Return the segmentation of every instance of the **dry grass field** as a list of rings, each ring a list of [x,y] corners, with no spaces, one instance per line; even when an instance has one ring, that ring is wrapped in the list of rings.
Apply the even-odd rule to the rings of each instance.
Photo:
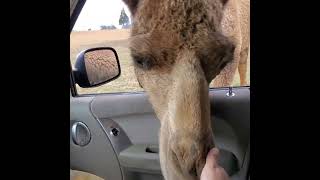
[[[124,29],[118,30],[108,30],[90,31],[86,31],[72,32],[70,38],[70,57],[73,66],[76,59],[77,54],[84,50],[89,48],[100,47],[113,47],[117,52],[119,57],[121,69],[121,76],[117,79],[113,81],[98,87],[92,88],[81,88],[77,86],[78,94],[102,93],[121,92],[126,92],[143,91],[143,89],[139,87],[139,85],[134,74],[133,67],[128,46],[128,39],[130,34],[130,30]],[[237,72],[233,84],[235,86],[239,86],[239,75]],[[250,84],[250,63],[248,63],[248,81]]]

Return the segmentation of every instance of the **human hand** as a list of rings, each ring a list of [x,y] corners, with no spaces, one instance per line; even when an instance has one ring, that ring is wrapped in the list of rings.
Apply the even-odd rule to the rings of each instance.
[[[206,163],[202,171],[200,178],[200,180],[229,180],[229,177],[225,170],[218,164],[219,150],[216,148],[214,148],[209,151],[209,152],[206,159]]]

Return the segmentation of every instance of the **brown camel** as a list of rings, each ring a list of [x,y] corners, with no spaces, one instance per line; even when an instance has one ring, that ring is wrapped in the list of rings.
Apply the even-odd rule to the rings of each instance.
[[[160,161],[162,173],[166,180],[194,180],[199,179],[208,151],[214,146],[213,133],[211,128],[210,107],[208,93],[210,82],[225,68],[230,69],[228,63],[241,62],[233,55],[241,52],[243,41],[236,40],[243,37],[239,33],[240,29],[238,24],[239,20],[238,16],[244,3],[244,11],[248,11],[249,0],[222,0],[123,0],[128,6],[133,17],[133,25],[131,33],[130,44],[131,55],[135,65],[135,74],[140,84],[145,90],[161,124],[159,133],[160,141]],[[244,66],[240,66],[240,71],[244,71]]]
[[[213,87],[226,87],[231,86],[236,72],[238,68],[240,79],[240,86],[248,85],[247,80],[247,64],[250,60],[248,56],[249,52],[250,38],[250,0],[229,0],[226,4],[224,8],[224,17],[222,21],[222,31],[225,35],[229,37],[236,46],[234,53],[234,58],[232,62],[227,65],[213,81]]]

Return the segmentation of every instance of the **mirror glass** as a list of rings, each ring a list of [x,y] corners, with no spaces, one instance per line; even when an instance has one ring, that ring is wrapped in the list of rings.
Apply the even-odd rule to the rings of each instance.
[[[108,49],[96,49],[98,50],[89,51],[84,54],[84,59],[87,77],[90,84],[92,86],[102,83],[111,79],[119,75],[120,72],[119,69],[117,58],[115,54],[112,50]]]

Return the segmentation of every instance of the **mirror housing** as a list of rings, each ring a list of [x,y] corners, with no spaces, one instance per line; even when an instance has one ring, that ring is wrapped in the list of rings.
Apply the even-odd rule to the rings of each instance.
[[[85,88],[97,87],[106,83],[112,81],[116,79],[120,76],[121,72],[120,65],[117,53],[113,48],[109,47],[99,47],[97,48],[91,48],[83,51],[78,54],[73,72],[74,73],[75,81],[80,87]]]

